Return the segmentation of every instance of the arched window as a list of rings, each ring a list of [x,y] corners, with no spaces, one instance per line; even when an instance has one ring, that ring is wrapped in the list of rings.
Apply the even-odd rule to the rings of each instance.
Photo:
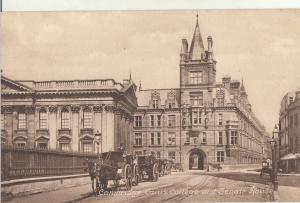
[[[48,117],[47,113],[45,109],[41,109],[39,112],[39,128],[42,129],[48,129]]]
[[[86,108],[83,112],[83,128],[92,128],[92,113],[90,109]]]
[[[70,115],[68,109],[63,109],[61,112],[61,128],[64,129],[70,129]]]

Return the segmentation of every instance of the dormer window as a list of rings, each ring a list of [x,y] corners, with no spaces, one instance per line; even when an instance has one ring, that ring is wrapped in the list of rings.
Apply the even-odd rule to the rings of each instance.
[[[158,107],[158,100],[157,99],[153,99],[152,102],[152,107],[155,109],[159,108]]]
[[[190,84],[201,84],[202,82],[202,72],[200,71],[192,71],[194,72],[190,72]]]

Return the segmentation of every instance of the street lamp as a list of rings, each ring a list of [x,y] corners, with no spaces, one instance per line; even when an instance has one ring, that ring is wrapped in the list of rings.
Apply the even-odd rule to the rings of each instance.
[[[272,164],[273,172],[272,179],[274,187],[274,191],[277,191],[278,189],[277,171],[277,147],[278,135],[279,133],[277,125],[275,125],[273,132],[272,140],[269,142],[271,142],[272,150]]]
[[[102,137],[101,133],[99,133],[98,129],[96,133],[95,132],[95,137],[97,145],[97,155],[99,155],[99,145],[101,141],[101,155],[102,153]]]

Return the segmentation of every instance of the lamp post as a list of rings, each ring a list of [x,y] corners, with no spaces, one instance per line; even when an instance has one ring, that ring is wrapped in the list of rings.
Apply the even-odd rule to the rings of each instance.
[[[99,157],[99,145],[101,141],[101,155],[102,153],[102,137],[101,133],[99,133],[98,129],[96,133],[95,132],[95,137],[97,144],[97,154]]]
[[[272,180],[274,187],[274,191],[277,191],[278,189],[277,171],[277,149],[278,133],[279,133],[277,125],[275,125],[275,127],[273,131],[272,141],[271,139],[270,143],[271,141],[272,151],[272,165],[273,171]]]

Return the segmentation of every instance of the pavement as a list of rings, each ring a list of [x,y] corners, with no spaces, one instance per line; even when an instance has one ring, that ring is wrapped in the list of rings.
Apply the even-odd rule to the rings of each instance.
[[[92,191],[91,186],[90,184],[84,184],[84,185],[73,187],[66,188],[53,191],[34,194],[26,196],[13,198],[11,201],[7,201],[10,203],[31,203],[36,202],[45,203],[49,202],[50,203],[56,203],[60,202],[64,203],[78,201],[82,199],[86,198],[93,194],[90,192]]]
[[[300,200],[300,189],[299,187],[285,186],[280,186],[279,185],[278,190],[275,194],[275,196],[278,195],[278,199],[277,197],[276,201],[285,202],[299,202]]]

